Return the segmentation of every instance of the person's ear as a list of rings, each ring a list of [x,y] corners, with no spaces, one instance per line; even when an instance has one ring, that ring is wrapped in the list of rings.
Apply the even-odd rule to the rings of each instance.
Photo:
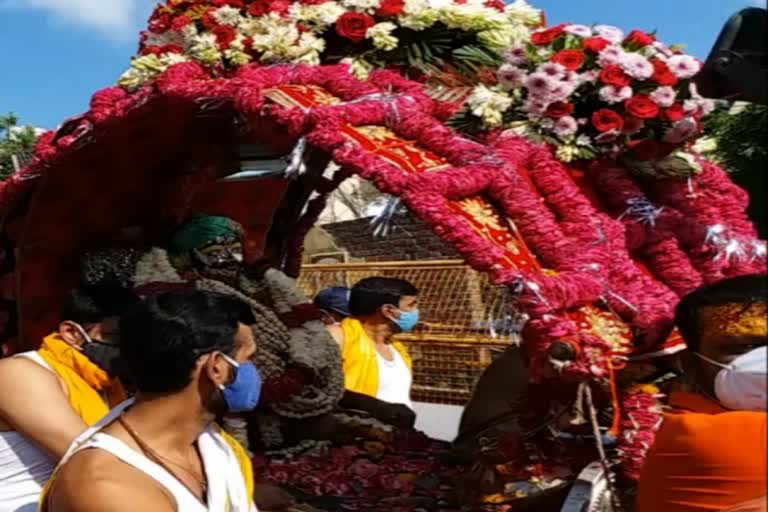
[[[391,304],[386,304],[380,307],[380,313],[386,318],[393,321],[397,320],[399,317],[399,311],[397,307]]]
[[[208,355],[207,359],[204,360],[203,364],[202,371],[210,382],[216,387],[226,386],[230,379],[230,365],[223,357],[219,357],[216,352],[215,352]]]
[[[59,324],[58,333],[65,342],[71,346],[76,347],[80,347],[87,342],[77,325],[73,322],[69,321],[64,321]]]

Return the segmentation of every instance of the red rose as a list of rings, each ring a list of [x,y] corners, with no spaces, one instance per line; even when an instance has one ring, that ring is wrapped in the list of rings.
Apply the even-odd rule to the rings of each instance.
[[[598,131],[603,132],[613,131],[614,130],[619,131],[623,128],[624,122],[623,118],[617,113],[609,109],[601,109],[594,112],[591,119],[593,125]]]
[[[231,43],[235,40],[237,35],[236,31],[233,27],[220,25],[214,28],[212,32],[216,37],[218,46],[220,50],[224,50],[228,48]]]
[[[551,118],[558,119],[571,114],[574,110],[574,106],[570,103],[561,101],[553,103],[548,107],[546,112],[547,116]]]
[[[627,112],[631,115],[640,119],[651,119],[657,117],[659,114],[659,108],[658,104],[646,95],[637,95],[625,101],[624,105]]]
[[[495,9],[500,12],[504,12],[505,8],[505,3],[501,0],[487,0],[484,4],[485,7],[491,8]]]
[[[659,59],[652,59],[650,61],[654,68],[654,73],[652,76],[653,81],[662,86],[673,86],[677,85],[678,81],[677,77],[671,72],[665,62]]]
[[[382,0],[380,7],[376,10],[376,14],[381,17],[392,17],[397,16],[403,12],[404,6],[404,0]]]
[[[670,122],[674,122],[678,121],[684,117],[685,113],[684,109],[682,105],[676,103],[667,108],[663,109],[661,113],[661,117],[662,119]]]
[[[288,0],[272,0],[269,4],[269,11],[274,12],[284,17],[288,14],[292,3]]]
[[[258,0],[248,5],[248,13],[252,16],[256,17],[266,15],[269,11],[269,3],[265,0]]]
[[[570,70],[575,71],[579,69],[582,65],[584,63],[585,57],[584,53],[580,50],[561,50],[551,57],[551,62],[557,63]]]
[[[172,20],[171,15],[165,12],[161,13],[158,9],[155,13],[150,20],[148,27],[149,31],[156,34],[161,34],[165,32],[171,28]]]
[[[656,40],[654,36],[650,34],[637,30],[633,30],[629,34],[624,41],[624,44],[634,44],[640,47],[644,47],[653,44]]]
[[[542,31],[537,32],[531,35],[531,42],[536,45],[548,45],[550,44],[561,35],[564,33],[564,26],[566,26],[562,24]]]
[[[162,48],[156,45],[148,45],[150,46],[145,46],[141,49],[140,54],[140,55],[144,56],[152,54],[158,56],[160,56],[162,52]]]
[[[353,42],[358,43],[362,42],[365,38],[368,29],[372,27],[375,23],[374,19],[370,16],[364,13],[348,12],[340,17],[336,23],[336,32],[341,36]]]
[[[600,52],[607,47],[610,43],[609,41],[599,36],[590,37],[583,40],[583,46],[584,50],[590,53],[596,54]]]
[[[162,54],[163,53],[171,53],[182,54],[184,50],[183,49],[182,47],[176,44],[168,44],[161,47]]]
[[[600,73],[599,78],[601,82],[608,85],[612,85],[620,88],[621,87],[628,86],[631,82],[631,77],[628,76],[620,66],[611,64],[604,67]]]
[[[218,22],[214,16],[215,8],[211,7],[201,16],[200,20],[204,27],[208,30],[212,30],[219,25]]]
[[[186,15],[181,15],[174,18],[171,24],[172,30],[176,31],[180,31],[192,22],[191,18]]]

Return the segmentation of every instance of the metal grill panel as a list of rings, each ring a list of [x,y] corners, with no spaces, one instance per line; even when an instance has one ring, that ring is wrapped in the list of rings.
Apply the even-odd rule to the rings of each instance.
[[[399,341],[405,343],[414,359],[414,380],[412,393],[414,400],[431,403],[465,404],[482,372],[507,345],[518,342],[521,319],[511,309],[508,289],[490,284],[486,275],[475,271],[463,264],[461,260],[390,262],[303,265],[297,285],[310,298],[328,286],[343,286],[350,287],[363,278],[375,276],[404,278],[418,287],[422,322],[413,333],[398,336]]]

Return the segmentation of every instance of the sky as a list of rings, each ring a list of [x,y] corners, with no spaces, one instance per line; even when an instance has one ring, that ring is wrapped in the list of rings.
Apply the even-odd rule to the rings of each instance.
[[[0,113],[15,112],[23,123],[53,129],[66,119],[87,110],[89,99],[96,90],[113,84],[127,66],[138,45],[138,32],[145,22],[155,2],[151,0],[0,0],[0,98]],[[656,30],[658,37],[669,44],[684,43],[688,52],[704,60],[728,16],[749,5],[765,6],[763,0],[528,0],[533,5],[546,11],[549,23],[571,22],[585,24],[606,23],[626,29]]]

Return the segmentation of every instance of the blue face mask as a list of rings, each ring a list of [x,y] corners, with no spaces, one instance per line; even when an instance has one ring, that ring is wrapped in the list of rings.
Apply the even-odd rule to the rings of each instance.
[[[235,369],[235,379],[227,386],[219,385],[229,413],[240,413],[253,411],[257,406],[259,402],[262,385],[261,377],[255,365],[251,362],[239,363],[225,354],[221,354],[224,359]]]
[[[420,310],[416,309],[411,311],[404,311],[400,310],[400,314],[399,318],[395,319],[394,322],[399,328],[401,332],[406,333],[411,332],[419,322],[419,311]]]

